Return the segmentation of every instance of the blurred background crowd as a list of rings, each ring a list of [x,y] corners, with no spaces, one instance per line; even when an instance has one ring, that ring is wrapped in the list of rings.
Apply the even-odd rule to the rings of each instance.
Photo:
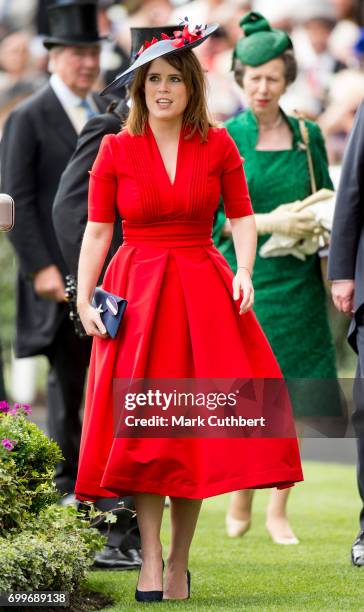
[[[99,0],[99,30],[105,38],[102,48],[100,80],[96,88],[111,81],[128,63],[130,44],[130,26],[157,26],[177,23],[187,14],[193,21],[206,23],[217,22],[222,25],[213,37],[197,51],[207,72],[210,108],[216,119],[223,121],[244,108],[244,95],[234,81],[230,70],[232,49],[242,34],[239,24],[241,17],[250,10],[260,11],[268,18],[272,26],[286,30],[292,36],[299,67],[299,77],[284,97],[283,108],[289,112],[296,110],[318,121],[325,135],[331,163],[340,163],[355,112],[364,94],[364,0],[278,0],[193,0],[189,2],[178,0]],[[47,34],[46,0],[0,0],[0,128],[13,106],[40,87],[47,78],[48,56],[41,39]]]
[[[318,122],[324,134],[334,178],[335,167],[339,167],[356,110],[364,96],[364,0],[207,0],[124,0],[98,0],[99,31],[105,38],[102,44],[101,71],[96,89],[100,89],[127,67],[130,50],[130,27],[178,24],[186,15],[196,23],[218,22],[221,27],[197,52],[207,73],[209,105],[215,120],[224,121],[245,108],[244,93],[235,82],[231,70],[232,50],[242,34],[239,24],[241,17],[251,10],[257,10],[268,18],[272,26],[286,30],[292,38],[299,67],[299,77],[283,97],[282,108],[289,113],[297,111]],[[46,9],[47,0],[0,0],[0,132],[9,113],[15,105],[38,89],[48,78],[48,54],[41,41],[48,32]],[[0,303],[1,333],[7,361],[10,361],[13,309],[13,281],[15,267],[10,248],[1,235],[0,250],[1,279],[0,284],[1,298]],[[338,332],[339,360],[345,334]],[[29,381],[25,386],[29,389],[31,385]]]

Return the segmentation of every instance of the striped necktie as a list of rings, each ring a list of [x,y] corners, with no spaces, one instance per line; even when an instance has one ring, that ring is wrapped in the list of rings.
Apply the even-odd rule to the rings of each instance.
[[[80,102],[79,106],[85,110],[87,120],[88,120],[94,116],[98,114],[97,113],[92,107],[88,100],[85,99]]]

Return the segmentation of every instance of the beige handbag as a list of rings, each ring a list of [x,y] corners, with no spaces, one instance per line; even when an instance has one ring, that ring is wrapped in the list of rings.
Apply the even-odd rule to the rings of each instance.
[[[12,197],[4,193],[0,193],[0,231],[8,231],[12,229],[14,225],[14,201]]]

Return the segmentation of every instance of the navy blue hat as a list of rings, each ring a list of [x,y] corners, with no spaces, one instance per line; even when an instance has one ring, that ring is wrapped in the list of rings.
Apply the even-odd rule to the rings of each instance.
[[[173,37],[173,32],[179,29],[179,25],[170,25],[172,26],[156,27],[130,27],[131,35],[131,45],[130,64],[132,64],[141,48],[145,43],[145,41],[151,40],[154,38],[161,39],[162,34],[165,34],[169,37]]]
[[[133,80],[136,70],[142,66],[160,57],[185,50],[194,48],[202,43],[214,32],[218,29],[219,24],[213,24],[208,27],[197,26],[191,31],[187,17],[178,29],[174,31],[173,36],[169,36],[163,32],[159,41],[155,36],[152,40],[146,41],[137,54],[136,58],[130,67],[117,76],[101,93],[101,95],[116,91]]]
[[[73,46],[87,46],[97,44],[103,39],[99,35],[97,25],[97,0],[51,0],[47,7],[50,34],[44,39],[43,43],[47,49],[60,45]]]

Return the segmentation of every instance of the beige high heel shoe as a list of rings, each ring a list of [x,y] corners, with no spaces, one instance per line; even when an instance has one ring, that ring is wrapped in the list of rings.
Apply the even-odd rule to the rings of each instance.
[[[272,530],[267,521],[266,526],[266,528],[272,539],[272,540],[275,544],[284,545],[295,545],[299,544],[299,540],[298,539],[292,531],[290,528],[291,534],[292,535],[283,535],[279,536],[274,534],[273,530]]]
[[[250,519],[248,520],[243,520],[237,519],[233,517],[228,513],[225,518],[226,530],[228,536],[232,538],[238,537],[243,535],[249,530],[251,523]]]

